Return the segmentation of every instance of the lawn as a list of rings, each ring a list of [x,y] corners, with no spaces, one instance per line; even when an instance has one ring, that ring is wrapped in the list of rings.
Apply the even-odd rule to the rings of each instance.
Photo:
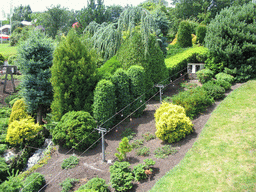
[[[5,58],[6,60],[9,56],[17,54],[17,46],[11,46],[8,44],[0,44],[0,54],[2,54]]]
[[[256,191],[256,164],[256,102],[256,80],[248,82],[244,85],[230,94],[218,107],[213,113],[204,128],[198,140],[189,151],[181,162],[156,183],[151,192],[160,191],[245,191]]]

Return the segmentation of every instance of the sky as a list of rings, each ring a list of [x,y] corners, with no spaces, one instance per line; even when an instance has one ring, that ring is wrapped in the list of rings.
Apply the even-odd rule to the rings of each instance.
[[[20,5],[26,6],[24,5],[30,5],[32,12],[42,12],[46,10],[46,8],[51,6],[52,5],[56,5],[60,4],[62,8],[63,7],[67,8],[70,10],[74,9],[75,10],[81,10],[82,8],[87,6],[87,0],[11,0],[7,1],[4,2],[6,2],[5,4],[1,3],[0,8],[0,20],[3,20],[3,10],[6,14],[11,12],[10,11],[10,5],[11,3],[14,8]],[[128,4],[130,5],[131,4],[135,6],[139,4],[145,0],[104,0],[104,4],[107,6],[112,5],[119,5],[124,6]]]

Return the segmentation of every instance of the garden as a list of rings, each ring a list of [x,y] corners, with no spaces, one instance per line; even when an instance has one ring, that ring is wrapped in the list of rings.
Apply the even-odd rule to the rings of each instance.
[[[256,51],[254,27],[256,13],[254,4],[250,3],[242,6],[233,6],[223,9],[207,26],[187,20],[180,21],[177,31],[177,35],[172,37],[172,43],[167,43],[168,36],[162,23],[155,19],[156,15],[140,6],[127,8],[121,13],[117,23],[105,23],[99,24],[93,21],[82,32],[74,26],[67,34],[53,40],[39,30],[31,31],[28,38],[19,40],[17,51],[17,56],[9,57],[8,61],[16,65],[22,75],[15,76],[18,92],[11,94],[11,84],[7,84],[7,93],[2,94],[1,122],[1,154],[15,153],[14,157],[7,160],[1,157],[1,191],[8,191],[74,191],[148,191],[155,185],[159,191],[158,180],[165,182],[163,176],[170,170],[176,170],[183,158],[189,159],[190,149],[196,141],[212,113],[227,95],[247,81],[255,77],[255,56],[249,53]],[[205,63],[205,68],[196,73],[198,81],[187,80],[187,63]],[[41,160],[31,167],[27,167],[30,157],[45,147]],[[236,37],[237,27],[247,34],[242,41]],[[104,134],[105,161],[103,163],[101,134]],[[229,25],[229,31],[224,27],[220,30],[216,26]],[[238,20],[234,27],[231,20]],[[44,144],[50,139],[52,144]],[[234,45],[234,49],[229,48]]]

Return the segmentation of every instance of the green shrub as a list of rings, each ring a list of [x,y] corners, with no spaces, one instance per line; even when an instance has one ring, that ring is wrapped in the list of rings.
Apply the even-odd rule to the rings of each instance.
[[[231,75],[224,73],[219,73],[215,75],[215,78],[218,80],[222,80],[230,83],[231,85],[234,81],[234,77]]]
[[[117,119],[121,119],[125,118],[129,115],[130,111],[130,106],[126,107],[130,102],[129,78],[126,72],[122,69],[118,69],[114,74],[111,79],[112,79],[112,82],[115,86],[116,104],[116,110],[118,113],[121,109],[122,111],[118,114]],[[123,109],[124,108],[126,109]]]
[[[225,90],[229,90],[231,87],[231,83],[228,82],[223,80],[216,80],[215,83],[220,86],[224,88]]]
[[[61,164],[61,168],[64,169],[74,168],[77,164],[78,166],[79,160],[76,156],[71,156],[68,158],[64,159],[63,163]]]
[[[126,153],[130,152],[131,150],[132,152],[132,147],[129,143],[129,141],[127,137],[126,138],[125,136],[119,144],[119,148],[118,146],[117,151],[121,154],[115,153],[115,155],[118,159],[120,161],[124,160],[125,158],[126,160]]]
[[[60,184],[60,185],[62,188],[61,192],[69,192],[72,188],[73,186],[74,188],[74,184],[80,180],[78,179],[71,178],[67,178],[61,183]]]
[[[96,127],[96,123],[95,121],[88,112],[82,111],[72,111],[65,114],[58,123],[54,130],[53,131],[52,135],[52,139],[54,143],[64,147],[77,149],[78,150],[83,150],[93,144],[99,137],[99,136],[98,132],[95,132],[91,133]]]
[[[33,173],[25,179],[24,183],[24,187],[22,191],[25,192],[32,192],[39,191],[46,183],[44,176],[40,173],[35,172]]]
[[[196,88],[189,90],[181,92],[178,94],[173,96],[172,98],[173,104],[179,105],[183,107],[184,107],[185,111],[186,111],[186,115],[192,119],[197,115],[205,110],[206,108],[214,103],[214,99],[208,95],[207,91],[206,91],[201,87],[196,87]]]
[[[156,158],[160,158],[163,159],[167,157],[167,156],[175,153],[178,151],[174,148],[173,148],[169,145],[165,145],[165,146],[157,148],[154,152]]]
[[[154,166],[156,162],[154,160],[150,159],[144,159],[143,161],[145,164],[145,168],[147,169],[153,166],[153,164]]]
[[[126,128],[121,134],[122,138],[127,137],[129,141],[133,139],[134,135],[136,135],[136,133],[130,128]]]
[[[188,21],[182,21],[181,23],[180,21],[178,32],[177,38],[177,42],[180,47],[191,47],[192,45],[192,35],[191,37],[192,32],[190,24]]]
[[[20,190],[23,186],[23,184],[21,178],[18,177],[18,174],[12,175],[8,177],[8,180],[4,181],[0,186],[0,191],[3,192],[19,192]]]
[[[163,103],[160,107],[160,108],[156,110],[155,114],[156,130],[157,128],[155,135],[160,139],[169,143],[172,143],[180,140],[193,131],[193,125],[189,118],[186,116],[184,108],[180,106],[171,104],[172,103]]]
[[[11,65],[16,65],[17,67],[17,55],[13,55],[9,57],[8,60],[8,64]]]
[[[0,56],[0,65],[1,67],[4,63],[5,59],[3,55],[1,53]]]
[[[207,48],[209,48],[210,56],[206,63],[209,68],[215,71],[215,73],[220,72],[226,67],[232,70],[235,69],[237,70],[236,80],[241,81],[245,81],[256,76],[255,72],[256,68],[255,58],[256,52],[255,27],[256,11],[255,13],[256,6],[253,2],[239,6],[234,5],[224,9],[212,20],[208,27],[207,32],[205,39],[205,43]]]
[[[26,118],[30,118],[30,117],[26,111],[26,107],[25,103],[23,99],[18,99],[20,100],[17,100],[14,104],[12,108],[12,111],[10,116],[9,123],[10,125],[13,121],[20,120]]]
[[[139,148],[143,146],[144,140],[142,139],[138,139],[134,140],[131,144],[132,148],[134,149],[135,148]]]
[[[95,88],[97,82],[95,62],[92,61],[89,52],[86,47],[81,41],[76,33],[71,29],[66,38],[62,38],[62,40],[59,44],[55,50],[54,54],[53,63],[51,70],[52,74],[51,82],[53,87],[54,93],[54,98],[51,106],[52,110],[52,114],[54,115],[54,120],[60,120],[62,116],[66,113],[70,111],[80,111],[82,110],[90,113],[92,112],[93,96],[93,91]]]
[[[10,117],[10,116],[12,109],[8,107],[3,107],[5,106],[1,107],[0,112],[0,118],[6,118]]]
[[[146,107],[145,103],[144,105],[142,104],[146,102],[145,101],[145,95],[143,95],[145,92],[145,71],[143,67],[135,65],[132,65],[127,71],[130,81],[130,101],[134,101],[131,105],[130,107],[130,111],[133,112],[137,110],[135,113],[133,113],[133,117],[139,117],[142,115],[143,111]],[[136,98],[140,97],[139,99]],[[137,99],[136,101],[133,100]]]
[[[110,182],[113,188],[118,191],[126,191],[132,188],[133,186],[132,182],[134,178],[130,168],[129,169],[130,164],[127,162],[120,162],[116,161],[111,167],[110,165]]]
[[[99,68],[97,68],[97,74],[100,80],[101,79],[110,79],[110,77],[114,74],[117,69],[122,67],[122,65],[116,58],[116,56],[114,56],[108,60],[104,63],[104,65]]]
[[[143,147],[141,148],[136,150],[137,157],[138,156],[148,156],[150,153],[150,149],[147,147]]]
[[[204,45],[205,41],[204,40],[206,35],[207,29],[208,28],[204,25],[198,25],[196,32],[197,39],[197,43],[202,44],[200,45]]]
[[[221,99],[224,97],[225,89],[219,85],[214,83],[216,82],[214,81],[208,81],[207,83],[203,84],[203,86],[202,87],[207,91],[208,95],[212,97],[216,100]]]
[[[81,190],[81,191],[89,189],[94,190],[98,192],[109,192],[110,190],[108,189],[108,185],[107,185],[105,180],[101,178],[96,177],[90,180],[84,185],[83,185],[77,190]]]
[[[212,71],[209,69],[203,69],[196,72],[196,74],[198,79],[201,83],[205,83],[213,78],[214,74],[213,71]]]
[[[132,171],[134,175],[134,179],[137,181],[139,181],[143,180],[147,178],[147,176],[145,172],[145,165],[143,164],[139,164],[133,167],[133,171]]]
[[[145,140],[148,141],[149,141],[156,138],[156,136],[148,132],[146,132],[146,133],[142,135]]]
[[[5,152],[7,148],[7,144],[0,144],[0,155],[4,154],[4,152]]]
[[[115,87],[113,83],[111,81],[107,80],[102,80],[100,81],[99,81],[95,89],[94,95],[93,112],[94,117],[97,121],[99,125],[100,124],[104,123],[103,127],[107,128],[111,128],[114,124],[115,120],[115,117],[111,118],[115,113],[116,111],[116,106],[115,99],[116,101],[115,91]]]

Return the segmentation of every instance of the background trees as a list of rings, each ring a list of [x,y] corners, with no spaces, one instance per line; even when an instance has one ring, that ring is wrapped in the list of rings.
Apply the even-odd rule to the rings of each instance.
[[[11,17],[12,21],[31,21],[31,16],[29,15],[33,12],[32,11],[29,5],[24,6],[22,5],[19,6],[14,8],[12,18]]]

